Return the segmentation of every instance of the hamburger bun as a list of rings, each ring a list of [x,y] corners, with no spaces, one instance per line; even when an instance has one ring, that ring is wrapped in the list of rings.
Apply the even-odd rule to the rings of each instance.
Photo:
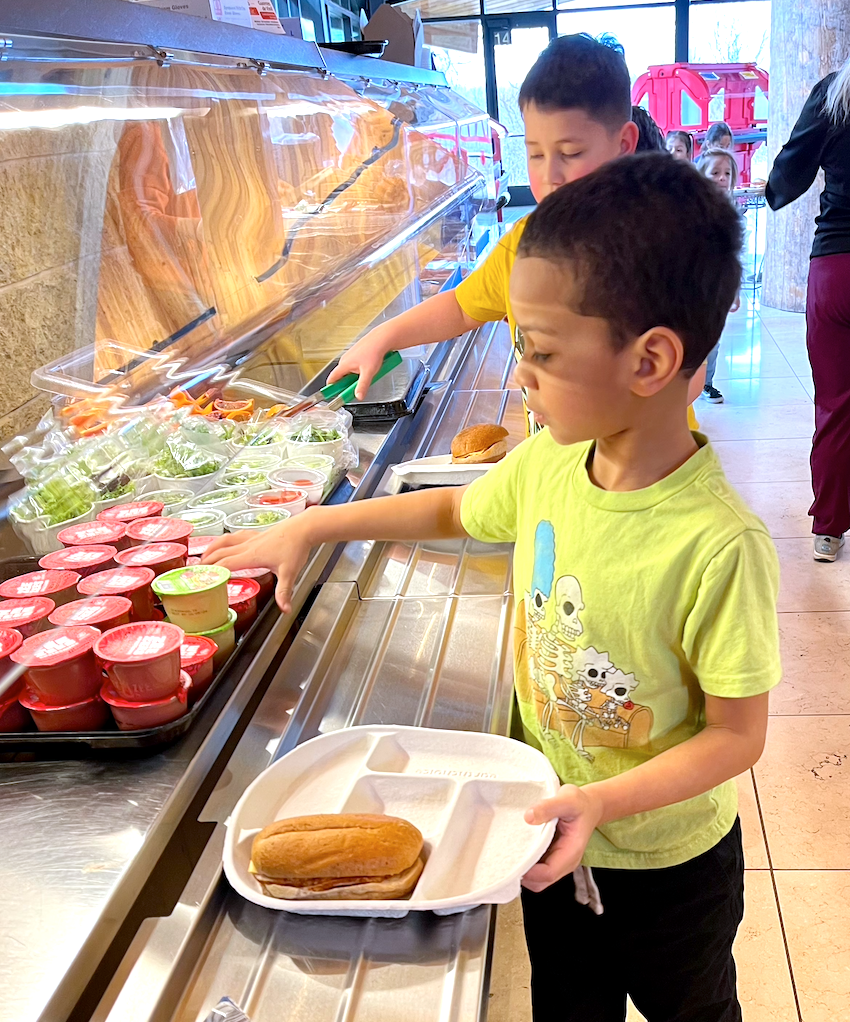
[[[365,814],[325,814],[280,820],[266,827],[253,840],[250,870],[267,895],[287,900],[396,899],[409,896],[425,866],[421,857],[423,842],[421,832],[407,821],[389,816]]]
[[[508,432],[504,427],[494,424],[481,424],[464,429],[454,437],[451,446],[452,464],[480,464],[496,462],[504,458],[507,452],[507,442]]]

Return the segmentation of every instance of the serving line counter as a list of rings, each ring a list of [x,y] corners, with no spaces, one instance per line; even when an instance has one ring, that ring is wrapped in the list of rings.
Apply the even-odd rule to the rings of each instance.
[[[486,907],[447,917],[414,912],[401,919],[345,919],[273,913],[247,902],[231,890],[220,869],[226,821],[243,791],[262,770],[301,742],[331,730],[357,725],[397,724],[508,734],[512,701],[510,550],[467,541],[441,544],[352,543],[345,545],[201,812],[200,820],[216,827],[172,915],[143,926],[93,1017],[99,1022],[201,1022],[222,996],[230,996],[254,1022],[370,1022],[403,1018],[407,1022],[457,1022],[485,1019],[494,910]],[[516,438],[523,434],[521,394],[505,387],[511,359],[506,327],[486,328],[469,341],[451,388],[432,390],[418,417],[407,454],[413,458],[444,451],[454,434],[471,421],[502,421]],[[398,491],[397,479],[387,470],[375,490],[376,496]]]

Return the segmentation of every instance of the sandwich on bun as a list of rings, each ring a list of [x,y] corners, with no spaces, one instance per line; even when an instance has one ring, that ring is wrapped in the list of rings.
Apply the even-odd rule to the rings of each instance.
[[[455,436],[451,444],[452,464],[480,464],[496,462],[504,458],[507,452],[507,443],[508,431],[501,426],[494,424],[483,424],[466,428]]]
[[[278,821],[266,827],[254,838],[249,869],[266,894],[275,898],[290,900],[382,900],[406,898],[412,893],[424,866],[422,856],[423,838],[418,829],[403,819],[382,815],[360,814],[329,814],[296,817]]]

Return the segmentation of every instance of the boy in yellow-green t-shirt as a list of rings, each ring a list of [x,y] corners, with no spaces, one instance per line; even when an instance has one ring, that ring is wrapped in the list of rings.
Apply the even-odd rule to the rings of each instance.
[[[262,564],[278,572],[278,602],[287,611],[293,583],[315,544],[368,538],[402,541],[471,536],[489,542],[514,541],[516,689],[526,740],[542,749],[564,781],[559,795],[527,810],[529,824],[558,818],[556,838],[545,857],[524,876],[523,902],[536,1022],[622,1022],[628,994],[650,1022],[736,1022],[741,1018],[731,946],[743,912],[743,863],[734,778],[758,761],[767,725],[767,694],[780,678],[776,612],[778,561],[765,528],[730,487],[710,445],[684,422],[689,381],[718,339],[740,280],[740,222],[726,199],[691,167],[658,153],[617,160],[551,194],[528,219],[509,286],[522,355],[515,374],[543,428],[469,488],[427,490],[337,507],[316,507],[254,538],[236,534],[214,541],[205,559],[231,568]],[[604,911],[598,915],[583,903],[596,884]],[[700,231],[682,235],[681,222],[702,224]]]
[[[566,183],[577,180],[612,159],[635,152],[639,131],[631,119],[630,74],[620,53],[584,34],[556,38],[541,54],[520,88],[519,103],[524,123],[529,185],[536,203]],[[357,398],[364,397],[372,378],[388,351],[449,340],[487,323],[507,318],[512,339],[516,326],[509,299],[509,279],[526,219],[522,218],[509,230],[482,264],[456,288],[439,294],[373,329],[343,354],[327,381],[333,382],[352,372],[360,375]],[[690,394],[692,401],[701,392],[702,382],[697,378]],[[689,402],[688,421],[692,429],[698,426]]]

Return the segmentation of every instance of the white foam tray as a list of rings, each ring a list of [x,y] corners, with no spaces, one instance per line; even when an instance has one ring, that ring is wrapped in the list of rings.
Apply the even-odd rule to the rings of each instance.
[[[517,741],[488,734],[397,726],[362,726],[335,731],[303,743],[267,769],[247,788],[230,817],[223,855],[224,872],[234,889],[247,900],[267,908],[305,914],[401,917],[411,911],[460,912],[484,903],[504,904],[519,896],[521,878],[543,855],[553,839],[556,821],[540,826],[528,826],[522,815],[531,805],[558,792],[560,781],[546,758],[534,748]],[[300,815],[337,812],[384,813],[410,820],[423,834],[426,865],[410,899],[379,901],[288,901],[267,896],[248,870],[253,839],[262,828],[277,820]]]
[[[392,471],[410,486],[423,485],[467,485],[493,468],[495,463],[481,464],[453,464],[450,454],[417,459],[393,466]]]

